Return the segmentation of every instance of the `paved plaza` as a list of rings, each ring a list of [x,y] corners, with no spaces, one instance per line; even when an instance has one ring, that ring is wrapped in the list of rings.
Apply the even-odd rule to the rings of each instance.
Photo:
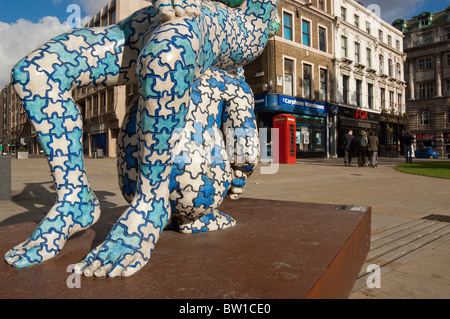
[[[243,197],[250,198],[327,204],[368,206],[372,207],[372,238],[371,249],[350,297],[356,299],[397,298],[450,298],[450,222],[445,220],[423,219],[429,215],[443,215],[450,216],[450,180],[404,174],[393,169],[396,165],[402,163],[404,159],[380,158],[379,168],[363,167],[344,167],[342,159],[303,159],[292,165],[261,166],[249,180]],[[54,203],[55,195],[53,183],[46,160],[42,158],[32,158],[27,160],[12,159],[12,201],[0,201],[0,227],[29,221],[39,222]],[[111,158],[86,159],[86,168],[92,187],[99,198],[104,209],[127,205],[126,201],[122,198],[118,185],[116,169],[116,160]],[[370,267],[377,269],[381,276],[379,280],[366,270]]]

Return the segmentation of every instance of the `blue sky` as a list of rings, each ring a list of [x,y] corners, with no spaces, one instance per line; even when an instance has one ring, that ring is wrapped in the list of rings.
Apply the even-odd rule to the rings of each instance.
[[[446,7],[450,6],[450,0],[361,0],[357,0],[363,3],[366,8],[371,4],[377,4],[380,6],[381,14],[381,18],[386,21],[390,23],[394,22],[397,18],[401,18],[407,20],[425,11],[432,12],[436,12],[444,10]]]
[[[13,65],[21,58],[53,37],[69,30],[66,22],[71,13],[67,11],[67,7],[72,4],[80,5],[82,21],[86,21],[101,8],[107,4],[109,0],[0,0],[0,43],[0,90],[9,83],[9,73]],[[443,10],[450,5],[450,0],[360,0],[366,7],[372,4],[378,4],[381,12],[381,18],[390,23],[399,18],[408,19],[419,14],[424,11],[435,12]]]
[[[27,0],[0,0],[0,21],[8,23],[16,22],[19,19],[24,19],[29,20],[34,23],[36,23],[45,16],[55,16],[61,21],[66,21],[70,13],[67,13],[67,7],[71,4],[77,4],[81,7],[82,16],[92,15],[92,14],[109,2],[105,0]]]

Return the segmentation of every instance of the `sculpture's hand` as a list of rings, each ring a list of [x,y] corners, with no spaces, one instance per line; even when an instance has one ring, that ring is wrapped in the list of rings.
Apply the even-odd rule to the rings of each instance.
[[[229,198],[234,199],[239,199],[240,195],[243,193],[246,183],[247,175],[243,172],[240,170],[233,170],[233,177],[232,184],[227,194]]]
[[[180,17],[189,16],[191,17],[196,16],[200,13],[201,0],[153,0],[153,5],[157,10],[163,21],[168,21],[176,17]]]

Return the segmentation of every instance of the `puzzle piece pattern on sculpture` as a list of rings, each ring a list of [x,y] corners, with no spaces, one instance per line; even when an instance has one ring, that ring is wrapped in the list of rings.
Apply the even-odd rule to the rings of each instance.
[[[253,94],[244,80],[212,67],[205,72],[193,85],[185,126],[177,134],[179,142],[173,154],[174,158],[169,184],[172,213],[178,216],[179,230],[183,232],[200,232],[226,228],[234,225],[234,220],[217,209],[230,188],[236,188],[235,192],[241,192],[245,185],[245,179],[255,170],[258,159],[259,144],[253,108]],[[138,106],[136,99],[128,110],[119,135],[118,173],[120,187],[125,198],[130,203],[135,193],[139,169],[137,155],[138,151],[136,122]],[[230,140],[225,147],[224,136],[228,136]]]
[[[57,202],[29,240],[7,253],[6,261],[16,267],[25,267],[45,261],[55,256],[69,236],[79,230],[89,226],[98,219],[99,212],[98,202],[89,185],[84,169],[81,140],[82,120],[71,94],[73,88],[91,85],[119,85],[129,83],[138,76],[141,94],[138,104],[137,122],[139,175],[136,184],[136,195],[103,244],[89,254],[82,264],[87,270],[86,274],[130,275],[141,268],[149,259],[160,233],[169,219],[170,208],[168,187],[172,170],[171,153],[177,142],[176,130],[185,126],[185,117],[190,100],[192,82],[212,65],[229,71],[256,58],[267,42],[269,20],[277,1],[263,3],[249,0],[240,8],[232,11],[222,4],[207,1],[203,3],[200,15],[195,19],[179,19],[175,22],[161,25],[153,8],[144,9],[116,26],[103,28],[82,29],[57,37],[21,61],[13,70],[14,85],[37,132],[48,159],[57,190]]]

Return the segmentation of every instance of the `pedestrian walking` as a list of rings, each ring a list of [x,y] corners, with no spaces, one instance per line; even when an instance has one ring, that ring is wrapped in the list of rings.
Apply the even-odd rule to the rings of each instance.
[[[412,163],[413,151],[413,146],[414,138],[410,135],[409,131],[408,133],[407,131],[403,137],[403,142],[405,151],[405,155],[406,163]]]
[[[361,167],[365,166],[367,154],[367,150],[368,142],[366,131],[362,130],[359,135],[357,139],[358,155],[358,166]]]
[[[353,151],[355,147],[355,138],[353,135],[353,131],[349,129],[348,133],[344,134],[343,138],[344,148],[344,165],[347,166],[351,166],[351,163]]]
[[[377,167],[378,167],[378,157],[379,141],[378,137],[375,135],[374,131],[371,131],[370,135],[368,138],[368,148],[370,159],[370,164],[372,168]]]

